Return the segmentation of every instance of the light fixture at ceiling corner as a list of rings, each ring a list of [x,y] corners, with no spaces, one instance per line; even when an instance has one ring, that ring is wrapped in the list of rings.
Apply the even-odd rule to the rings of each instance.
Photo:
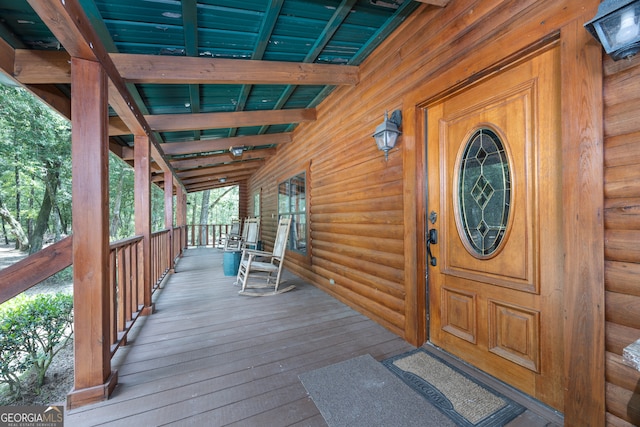
[[[615,61],[636,55],[640,49],[640,0],[604,0],[599,6],[595,17],[584,25],[587,30],[591,34],[601,43],[604,48],[606,53]]]
[[[384,151],[385,155],[385,161],[388,160],[388,153],[393,147],[394,149],[398,136],[402,133],[399,129],[401,125],[402,119],[401,110],[394,110],[390,119],[386,110],[385,112],[384,121],[379,125],[377,126],[373,135],[377,145],[378,149]]]
[[[229,149],[229,150],[234,157],[237,157],[242,156],[245,146],[236,146],[238,147],[231,146]]]

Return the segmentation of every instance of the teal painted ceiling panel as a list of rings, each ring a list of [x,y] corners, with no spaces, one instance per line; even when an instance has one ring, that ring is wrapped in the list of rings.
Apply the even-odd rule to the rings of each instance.
[[[107,51],[113,53],[179,57],[194,56],[213,58],[349,65],[359,65],[420,3],[413,0],[255,0],[241,1],[217,0],[66,0],[80,4]],[[227,84],[139,83],[128,85],[144,115],[231,112],[314,108],[333,90],[335,86],[297,85],[294,79],[291,84],[244,84],[231,81]],[[0,36],[14,49],[65,50],[26,0],[0,0]],[[270,135],[293,130],[298,123],[289,123],[239,128],[211,129],[206,128],[177,132],[159,132],[160,142],[188,142],[193,140],[247,136]],[[112,137],[112,141],[132,147],[133,138],[127,135]],[[58,84],[63,93],[70,94],[69,84]]]

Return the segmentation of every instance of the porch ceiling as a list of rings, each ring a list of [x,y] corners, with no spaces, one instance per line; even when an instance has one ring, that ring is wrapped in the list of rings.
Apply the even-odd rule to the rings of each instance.
[[[276,146],[291,141],[291,132],[301,122],[315,120],[315,108],[337,85],[356,85],[359,78],[358,65],[422,2],[442,8],[449,0],[205,0],[66,0],[62,2],[47,0],[0,0],[0,59],[0,81],[17,82],[28,87],[65,115],[70,115],[70,56],[102,62],[110,79],[109,98],[111,109],[109,132],[111,149],[125,159],[132,159],[133,135],[150,134],[153,143],[154,181],[160,183],[171,172],[189,192],[230,185],[246,180],[268,157],[277,153]],[[232,146],[244,146],[242,156],[234,157],[228,149]]]

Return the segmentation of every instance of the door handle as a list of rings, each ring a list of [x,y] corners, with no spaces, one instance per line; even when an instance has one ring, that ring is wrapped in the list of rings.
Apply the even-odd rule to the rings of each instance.
[[[438,234],[436,229],[431,229],[428,231],[427,240],[427,253],[429,260],[430,265],[432,266],[436,266],[437,264],[437,258],[433,256],[431,249],[431,244],[437,244],[438,240]]]

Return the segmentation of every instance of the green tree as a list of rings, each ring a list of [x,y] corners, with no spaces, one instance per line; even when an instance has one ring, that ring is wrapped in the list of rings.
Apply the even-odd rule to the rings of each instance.
[[[0,86],[0,160],[0,192],[4,201],[12,197],[15,201],[15,209],[11,214],[23,226],[27,225],[30,254],[42,249],[44,235],[49,228],[51,214],[56,213],[60,224],[70,224],[70,218],[60,216],[70,214],[70,208],[60,206],[60,202],[57,197],[63,182],[70,187],[71,124],[24,89],[5,86]],[[25,210],[22,204],[22,189],[28,189],[29,204]],[[64,202],[70,202],[66,197]]]
[[[110,237],[112,241],[118,240],[133,236],[135,234],[134,213],[134,174],[131,166],[114,155],[111,152],[109,157],[110,219]]]

